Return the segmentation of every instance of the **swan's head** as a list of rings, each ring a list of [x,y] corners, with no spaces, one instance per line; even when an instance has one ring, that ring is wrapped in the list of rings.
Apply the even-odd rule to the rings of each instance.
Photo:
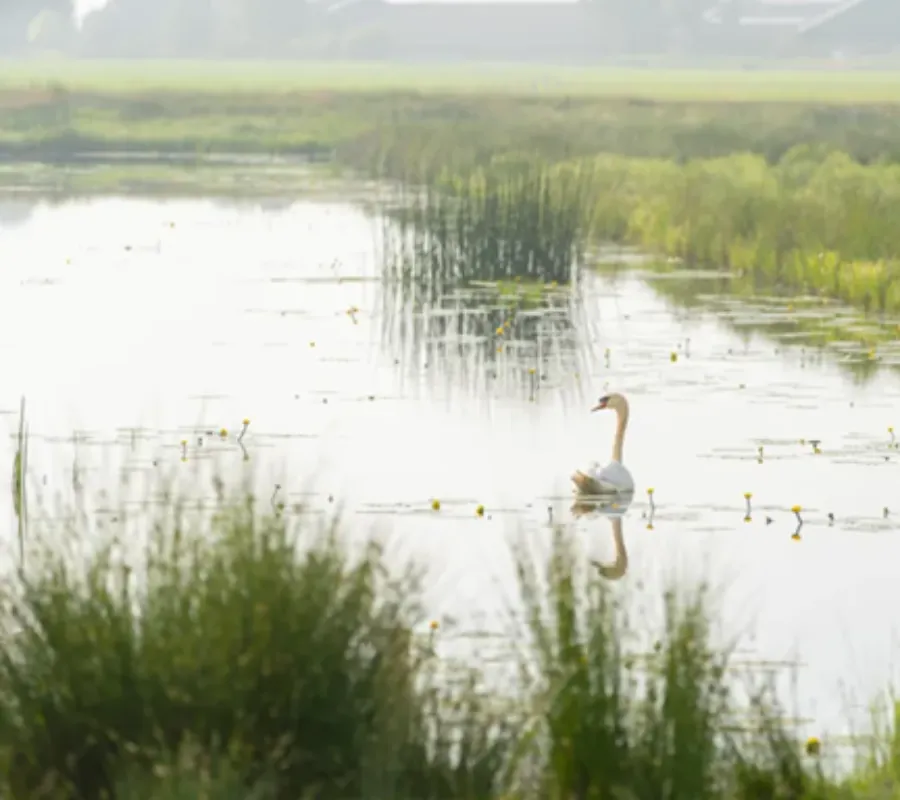
[[[595,406],[590,410],[593,412],[607,409],[625,412],[628,410],[628,405],[624,395],[617,393],[613,393],[600,398]]]

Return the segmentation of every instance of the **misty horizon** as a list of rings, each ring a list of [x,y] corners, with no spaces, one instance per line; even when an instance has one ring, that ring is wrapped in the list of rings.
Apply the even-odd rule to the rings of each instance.
[[[198,3],[164,0],[161,7],[142,0],[12,0],[0,14],[0,57],[56,55],[85,58],[246,58],[351,60],[506,61],[537,63],[586,64],[638,58],[675,58],[680,63],[707,59],[748,59],[779,60],[812,57],[844,62],[855,57],[896,54],[900,49],[900,4],[892,0],[818,0],[815,4],[801,0],[679,0],[607,0],[307,0],[297,3],[280,0],[214,0]]]

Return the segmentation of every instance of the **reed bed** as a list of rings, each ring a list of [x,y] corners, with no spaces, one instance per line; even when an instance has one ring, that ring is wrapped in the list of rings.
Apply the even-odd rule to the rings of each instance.
[[[677,257],[689,263],[730,268],[742,277],[750,275],[757,285],[830,296],[867,311],[894,312],[900,308],[900,231],[894,221],[893,210],[900,199],[900,168],[893,166],[863,166],[842,153],[826,153],[802,146],[791,151],[775,166],[756,155],[739,155],[679,165],[671,162],[599,157],[592,162],[597,184],[592,231],[600,238],[631,242],[663,255]]]
[[[581,255],[585,238],[634,244],[663,257],[673,257],[691,265],[727,268],[759,289],[815,294],[838,299],[869,313],[900,311],[900,228],[895,224],[894,211],[900,200],[900,165],[862,165],[845,154],[803,144],[790,150],[774,165],[760,155],[744,154],[685,162],[604,155],[529,168],[527,156],[498,157],[474,173],[482,186],[502,186],[512,166],[526,176],[540,170],[540,182],[516,184],[517,191],[503,193],[504,201],[493,204],[470,187],[480,184],[465,171],[456,180],[448,179],[448,166],[425,192],[425,199],[407,217],[409,252],[400,262],[423,265],[424,274],[461,274],[475,264],[481,277],[563,278],[567,252]],[[556,188],[558,200],[543,201],[548,185]],[[569,269],[569,280],[577,281],[577,270]],[[426,174],[439,175],[435,165]],[[520,205],[506,211],[506,203]]]
[[[308,515],[260,515],[251,500],[236,498],[210,517],[184,514],[175,506],[156,511],[146,549],[125,552],[116,540],[78,562],[51,545],[5,584],[0,609],[0,757],[7,782],[3,795],[18,798],[347,798],[609,798],[782,798],[851,797],[850,790],[829,781],[768,703],[752,703],[752,726],[737,731],[733,722],[741,708],[731,690],[727,651],[714,646],[705,591],[670,592],[662,599],[665,622],[650,651],[638,652],[632,623],[609,589],[558,529],[547,562],[516,553],[524,617],[517,637],[520,683],[501,698],[478,668],[441,663],[434,650],[441,630],[425,624],[419,591],[423,571],[414,565],[389,569],[378,546],[337,520],[331,525],[312,524]]]
[[[591,181],[586,169],[552,169],[537,161],[502,161],[492,168],[458,175],[445,170],[428,178],[422,190],[410,192],[393,215],[387,217],[388,222],[383,239],[385,250],[383,260],[386,279],[415,283],[420,289],[420,296],[432,300],[448,289],[479,282],[518,281],[566,286],[577,280]]]
[[[451,699],[452,687],[434,687],[428,681],[429,645],[414,636],[416,575],[389,580],[374,545],[355,558],[337,544],[335,528],[316,530],[307,549],[278,517],[259,518],[247,502],[221,511],[208,526],[195,527],[176,510],[159,523],[145,552],[129,560],[115,543],[80,566],[48,549],[45,559],[4,590],[4,644],[0,665],[0,751],[7,762],[11,796],[86,798],[129,796],[126,789],[159,776],[159,797],[178,783],[187,794],[208,779],[279,797],[475,797],[488,795],[497,769],[495,753],[510,723],[480,711],[477,728],[455,728],[453,738],[435,726],[434,707]],[[474,713],[475,695],[455,697],[458,717]]]

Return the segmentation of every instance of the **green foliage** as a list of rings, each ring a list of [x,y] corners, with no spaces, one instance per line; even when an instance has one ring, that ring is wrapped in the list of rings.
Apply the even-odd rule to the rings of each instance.
[[[274,800],[277,796],[272,780],[263,779],[249,785],[247,779],[241,775],[227,755],[205,751],[186,738],[177,755],[162,755],[149,760],[149,765],[129,764],[115,780],[112,796],[120,800]]]
[[[544,580],[528,558],[518,558],[519,582],[533,649],[528,684],[535,699],[534,715],[517,752],[518,765],[542,763],[534,796],[553,798],[685,798],[812,798],[831,790],[817,772],[802,763],[798,744],[791,741],[775,712],[766,709],[760,698],[754,702],[749,724],[736,726],[737,705],[731,697],[728,675],[728,651],[712,644],[707,588],[701,586],[694,593],[668,591],[662,599],[663,630],[650,649],[640,649],[648,631],[637,629],[622,605],[596,574],[586,575],[584,562],[568,537],[558,531]]]
[[[683,162],[605,155],[568,160],[549,167],[539,158],[511,153],[492,157],[481,167],[457,154],[445,159],[441,148],[432,143],[427,150],[418,150],[415,137],[405,156],[400,137],[377,157],[373,168],[395,174],[403,165],[421,172],[429,182],[425,197],[404,219],[412,231],[413,254],[393,261],[427,266],[428,273],[490,280],[514,277],[564,281],[585,237],[635,244],[653,253],[680,258],[690,264],[729,268],[758,287],[813,293],[839,299],[865,311],[895,312],[900,310],[900,229],[893,220],[900,195],[900,165],[864,165],[822,146],[797,145],[774,165],[758,154],[741,154]],[[511,190],[511,176],[539,175],[540,181],[526,179]]]
[[[448,689],[428,686],[428,651],[410,634],[415,610],[407,597],[416,593],[414,575],[402,585],[387,580],[374,547],[354,562],[338,545],[333,531],[321,531],[304,551],[279,519],[258,519],[247,505],[222,511],[208,530],[193,529],[177,514],[157,529],[137,575],[113,545],[84,565],[73,566],[51,553],[8,592],[4,645],[0,661],[0,751],[10,753],[15,797],[51,790],[72,798],[101,798],[119,779],[134,781],[134,770],[150,769],[190,745],[201,753],[220,756],[246,783],[264,781],[283,796],[476,797],[488,794],[499,770],[494,753],[506,723],[481,713],[477,726],[465,724],[478,699],[458,696],[460,723],[451,731],[434,728],[429,710],[446,699]],[[449,757],[463,747],[466,758],[451,766]]]
[[[418,636],[418,569],[391,578],[375,545],[363,545],[354,558],[336,527],[303,531],[278,518],[260,518],[246,502],[224,506],[206,525],[173,509],[159,518],[146,551],[127,555],[116,542],[75,564],[55,545],[4,588],[0,658],[0,753],[7,763],[6,796],[60,798],[278,798],[319,797],[402,798],[666,798],[692,800],[843,797],[804,756],[775,711],[758,701],[741,730],[733,723],[740,708],[730,692],[727,651],[713,644],[706,592],[669,592],[663,599],[663,629],[649,649],[607,584],[579,557],[567,535],[557,532],[546,572],[521,554],[517,560],[525,620],[518,665],[523,681],[504,696],[488,690],[482,671],[445,664],[435,654],[435,632]]]
[[[563,280],[562,263],[554,254],[578,252],[584,237],[635,244],[654,253],[680,258],[690,264],[728,268],[762,288],[814,293],[839,299],[866,311],[894,312],[900,310],[900,231],[893,218],[900,196],[900,165],[861,165],[844,154],[801,144],[772,166],[760,155],[742,154],[684,162],[605,155],[567,161],[552,167],[529,166],[528,156],[493,157],[484,167],[451,169],[439,154],[429,166],[422,167],[422,154],[412,148],[409,167],[422,170],[431,183],[424,202],[407,219],[416,235],[415,255],[405,263],[433,262],[432,274],[466,274],[456,263],[487,265],[476,277],[487,280],[512,276]],[[551,195],[565,202],[538,202],[543,192],[532,188],[530,195],[496,192],[517,209],[498,214],[504,221],[517,220],[519,225],[498,226],[486,217],[502,204],[474,206],[472,185],[498,186],[512,174],[526,175],[539,168],[560,191]],[[547,274],[535,274],[507,254],[521,252],[546,268]],[[399,145],[377,160],[377,169],[398,169]],[[557,234],[564,245],[573,240],[575,248],[545,246]],[[456,218],[454,202],[464,210]]]
[[[865,310],[900,311],[900,232],[894,222],[892,209],[900,198],[900,169],[896,166],[863,166],[836,152],[821,158],[802,145],[789,153],[773,167],[757,156],[739,155],[678,165],[672,162],[599,157],[593,161],[598,196],[593,225],[594,234],[602,238],[629,241],[656,252],[682,258],[685,262],[728,267],[741,275],[750,275],[761,285],[817,293],[840,299]]]

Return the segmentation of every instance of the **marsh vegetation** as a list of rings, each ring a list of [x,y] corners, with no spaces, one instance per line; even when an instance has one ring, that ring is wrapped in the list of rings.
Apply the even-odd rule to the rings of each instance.
[[[467,285],[473,281],[500,282],[520,281],[530,284],[569,286],[578,280],[580,255],[585,239],[586,211],[590,177],[584,170],[561,173],[538,163],[519,162],[461,176],[438,174],[433,182],[401,204],[393,216],[398,225],[384,230],[386,250],[383,261],[389,280],[413,281],[421,286],[426,296],[439,287]]]
[[[141,546],[118,539],[115,525],[103,543],[90,542],[90,556],[75,565],[59,546],[44,541],[35,560],[4,584],[0,668],[0,747],[11,797],[238,797],[557,798],[625,795],[637,798],[819,798],[856,796],[824,776],[816,745],[799,742],[766,688],[747,694],[729,667],[728,646],[713,637],[710,593],[704,588],[671,590],[659,599],[663,629],[643,631],[562,530],[555,532],[550,560],[541,566],[524,551],[514,555],[525,616],[512,622],[510,648],[518,680],[501,692],[478,667],[443,662],[437,651],[444,630],[424,616],[419,586],[427,571],[414,564],[391,570],[375,540],[347,530],[347,522],[316,523],[301,514],[269,515],[241,497],[221,497],[212,515],[191,512],[176,502],[155,512],[148,540]],[[67,532],[72,542],[84,535],[74,516]]]
[[[11,441],[57,489],[85,474],[111,479],[101,455],[122,457],[137,493],[120,509],[107,498],[74,515],[33,502],[25,570],[8,574],[1,608],[5,647],[0,654],[0,757],[7,759],[13,797],[253,796],[538,797],[606,796],[615,789],[642,798],[876,797],[860,789],[894,779],[887,755],[858,740],[860,766],[852,778],[837,769],[843,748],[818,729],[820,754],[806,753],[807,727],[776,702],[785,696],[757,675],[748,683],[730,640],[718,638],[718,600],[692,583],[608,586],[589,563],[596,538],[574,536],[556,491],[548,500],[557,510],[546,525],[543,495],[570,460],[546,455],[580,435],[567,411],[605,381],[646,385],[639,395],[646,420],[665,415],[671,451],[698,456],[687,471],[682,456],[660,472],[669,498],[629,542],[638,583],[652,553],[676,546],[692,555],[718,545],[769,572],[787,516],[779,491],[800,491],[777,470],[787,462],[797,474],[835,458],[869,482],[865,502],[883,497],[895,456],[860,393],[862,440],[844,437],[845,407],[812,433],[825,439],[824,454],[805,454],[796,440],[769,441],[757,481],[755,519],[746,523],[737,471],[708,447],[734,441],[737,456],[757,466],[754,436],[771,424],[771,401],[786,402],[778,387],[747,378],[748,358],[734,336],[706,337],[669,360],[685,331],[630,285],[625,294],[590,269],[558,286],[515,279],[524,257],[491,282],[444,267],[424,244],[402,271],[389,259],[355,257],[370,233],[403,230],[402,210],[382,221],[311,201],[277,213],[235,215],[212,205],[92,203],[78,226],[60,224],[61,206],[9,234],[12,252],[26,239],[54,248],[21,268],[38,271],[77,244],[62,284],[45,288],[13,272],[11,323],[32,318],[50,290],[67,294],[56,322],[71,326],[74,352],[32,350],[50,377],[106,373],[102,349],[76,321],[100,312],[85,304],[126,263],[134,284],[166,277],[166,303],[130,304],[116,343],[138,357],[121,360],[114,377],[140,387],[160,384],[181,402],[169,417],[139,431],[108,428],[140,411],[109,382],[79,410],[93,427],[81,435],[83,468],[57,473],[68,422],[49,417],[56,401],[28,402],[29,422]],[[526,253],[558,230],[554,200],[522,225],[503,204],[504,195],[543,198],[545,171],[529,184],[518,171],[468,190],[425,188],[410,213],[423,215],[419,236],[451,229],[460,210],[471,218],[461,235],[447,233],[449,264],[466,264],[458,243],[513,240]],[[515,613],[509,612],[499,665],[473,632],[474,659],[452,652],[454,628],[426,594],[456,560],[451,604],[465,617],[464,575],[480,609],[496,598],[496,587],[478,570],[511,556],[496,535],[505,518],[551,548],[548,559],[513,547]],[[290,481],[263,481],[251,496],[192,478],[192,468],[267,469],[280,453],[291,456]],[[731,385],[737,413],[698,426],[671,401],[674,392],[708,393],[711,375],[719,388]],[[399,562],[370,541],[365,514],[379,514],[394,534],[429,550],[429,557]],[[318,458],[339,455],[348,482],[300,493],[295,475]],[[789,398],[843,397],[836,379],[791,372]],[[655,435],[650,447],[637,436],[629,463],[658,464],[665,459]],[[137,347],[150,327],[173,337],[163,360]],[[137,221],[126,250],[108,234],[117,212]],[[270,260],[293,247],[299,229],[316,261]],[[181,470],[174,479],[187,496],[159,490],[159,463]],[[835,507],[840,524],[869,525],[861,499],[851,509]],[[786,403],[778,412],[799,435],[810,416]],[[803,537],[827,531],[823,513],[810,505]],[[213,411],[187,426],[196,398],[213,394]],[[838,469],[822,478],[829,503],[845,475]],[[22,353],[8,364],[16,384],[30,373]],[[215,303],[197,304],[198,288],[216,283]],[[381,324],[381,358],[365,322]],[[291,370],[285,370],[278,342],[291,345]],[[356,513],[335,516],[332,493]],[[239,424],[238,407],[252,409],[253,424]],[[57,240],[39,235],[43,224],[64,232]],[[692,509],[724,498],[724,511]],[[823,574],[826,592],[833,598],[833,575]],[[890,547],[892,536],[872,537],[877,546]],[[814,598],[817,583],[796,578]],[[153,455],[131,452],[137,438]],[[194,272],[178,267],[193,252]],[[881,383],[876,403],[893,397]],[[892,748],[889,732],[876,745]]]
[[[893,797],[898,776],[894,732],[855,746],[859,764],[851,777],[827,736],[809,742],[773,685],[737,675],[733,643],[714,634],[720,609],[706,588],[654,580],[637,610],[621,584],[610,587],[590,565],[594,539],[574,536],[553,486],[576,453],[567,443],[588,435],[567,412],[609,382],[627,383],[643,406],[637,419],[665,419],[664,432],[636,437],[628,457],[667,484],[632,545],[636,564],[720,548],[779,591],[778,620],[793,611],[798,591],[826,619],[839,581],[868,623],[859,644],[893,606],[868,600],[874,567],[891,564],[893,536],[868,537],[879,555],[847,576],[848,553],[811,572],[797,541],[821,535],[822,548],[843,548],[842,534],[896,532],[887,504],[897,456],[890,409],[897,389],[877,375],[848,402],[844,380],[755,345],[752,329],[791,341],[798,332],[855,349],[857,375],[890,361],[900,299],[894,205],[900,197],[896,108],[626,100],[594,95],[307,91],[250,97],[202,87],[134,92],[98,83],[96,91],[7,87],[0,145],[11,156],[68,159],[104,149],[194,153],[195,173],[165,166],[183,194],[299,193],[308,173],[275,165],[241,168],[230,181],[207,157],[218,151],[317,155],[378,179],[338,202],[311,199],[276,213],[226,211],[210,204],[116,201],[52,208],[4,238],[6,318],[13,331],[47,318],[48,291],[58,292],[51,323],[71,335],[6,349],[10,385],[36,385],[39,398],[16,433],[12,504],[28,559],[9,574],[0,599],[0,754],[12,797],[258,797],[810,799]],[[113,453],[151,488],[120,514],[103,501],[104,538],[86,515],[27,508],[24,471],[36,462],[56,488],[80,476],[56,469],[71,430],[56,406],[70,396],[94,427],[79,437],[97,453]],[[508,613],[501,677],[487,658],[449,657],[450,624],[432,610],[433,569],[455,564],[453,604],[462,606],[467,583],[479,611],[499,594],[483,570],[501,562],[496,531],[506,519],[551,549],[546,559],[512,548],[516,613]],[[270,464],[284,453],[293,479],[317,459],[338,459],[345,484],[299,493],[265,478],[263,494],[190,483],[187,466]],[[65,187],[161,189],[146,164],[95,172],[82,161]],[[597,267],[598,244],[631,244],[654,260],[655,289],[635,270],[619,283]],[[396,563],[366,526],[366,514],[379,514],[404,542],[424,542],[429,557]],[[712,287],[740,308],[719,313],[742,333],[698,319]],[[127,427],[142,410],[121,384],[160,401],[160,419],[137,433]],[[155,492],[159,463],[184,467],[177,484],[193,496]],[[697,404],[713,392],[725,408],[697,423]],[[802,538],[787,511],[800,499],[808,509]],[[799,576],[780,584],[771,565],[791,559]],[[102,300],[123,273],[129,280],[117,305]],[[140,459],[123,445],[131,437],[155,449]],[[689,348],[690,317],[702,332]],[[204,422],[187,425],[202,400]],[[355,513],[335,514],[335,496]],[[114,482],[108,464],[91,469]]]
[[[745,154],[683,163],[609,155],[560,163],[547,171],[545,197],[562,192],[574,201],[559,208],[573,221],[563,229],[549,213],[534,213],[529,237],[546,230],[549,238],[565,232],[580,250],[587,239],[634,244],[664,259],[674,257],[688,265],[729,269],[761,289],[833,297],[868,312],[890,313],[900,311],[900,243],[891,210],[900,196],[900,168],[892,164],[862,165],[841,153],[801,145],[787,152],[776,164],[769,164],[762,156]],[[474,173],[494,172],[501,177],[519,168],[526,176],[534,167],[518,159],[499,158]],[[498,259],[504,233],[491,225],[478,233],[497,242],[491,258],[492,270],[504,268]],[[434,181],[449,198],[457,194],[460,181]],[[553,254],[534,248],[536,258],[553,270]],[[423,215],[416,228],[421,231],[433,231],[433,221]],[[533,268],[513,263],[522,279],[533,275]],[[538,205],[520,202],[524,223],[526,211]],[[441,159],[422,175],[437,174]],[[576,193],[568,188],[573,181],[579,187]]]

